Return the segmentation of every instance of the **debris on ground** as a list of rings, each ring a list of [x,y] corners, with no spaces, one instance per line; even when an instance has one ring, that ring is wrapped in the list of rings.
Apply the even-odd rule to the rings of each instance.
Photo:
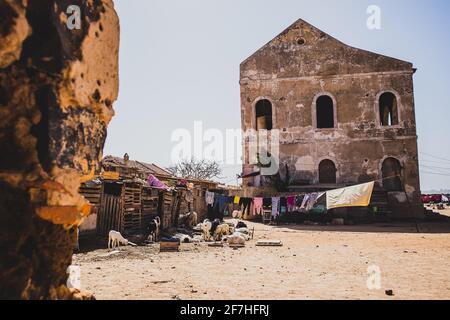
[[[385,293],[387,296],[394,296],[394,294],[393,290],[386,290]]]
[[[176,238],[163,238],[160,243],[160,252],[177,252],[179,251],[180,243],[180,239]]]
[[[224,247],[224,246],[223,242],[211,242],[213,243],[208,243],[208,246],[211,247]]]
[[[281,240],[258,240],[256,244],[256,246],[283,246],[283,244]]]
[[[122,251],[116,250],[109,252],[108,253],[99,255],[99,257],[109,257],[113,255],[119,254]]]

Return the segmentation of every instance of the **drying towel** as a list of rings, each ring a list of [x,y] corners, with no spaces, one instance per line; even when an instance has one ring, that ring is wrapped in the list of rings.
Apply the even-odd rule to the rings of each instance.
[[[301,209],[306,209],[306,206],[308,202],[308,200],[310,197],[310,195],[308,194],[304,196],[301,206]]]
[[[291,196],[287,197],[287,205],[290,206],[295,206],[295,196]]]
[[[296,196],[295,199],[295,205],[299,210],[301,206],[304,198],[304,195],[298,195],[300,196]]]
[[[272,200],[272,217],[275,217],[279,215],[280,199],[280,197],[273,197]]]
[[[319,195],[318,193],[313,193],[309,195],[308,201],[306,206],[306,210],[309,211],[313,208],[316,203],[317,199],[318,199]]]
[[[254,198],[253,202],[254,208],[254,215],[260,215],[262,214],[263,206],[263,198]]]
[[[287,202],[288,212],[292,212],[294,210],[296,202],[296,197],[294,196],[290,196],[287,198]]]
[[[341,208],[350,207],[364,207],[369,206],[375,182],[369,182],[371,183],[362,184],[350,187],[329,191],[326,192],[327,204],[327,209]]]

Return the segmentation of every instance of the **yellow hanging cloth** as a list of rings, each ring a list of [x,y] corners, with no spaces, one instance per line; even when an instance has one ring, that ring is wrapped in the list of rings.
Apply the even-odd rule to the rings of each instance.
[[[240,202],[240,197],[239,196],[235,196],[234,199],[234,204],[239,204]]]
[[[327,209],[341,208],[350,207],[367,207],[370,203],[372,194],[374,187],[375,182],[369,182],[371,183],[362,184],[350,187],[334,190],[328,191],[326,192],[327,204]]]

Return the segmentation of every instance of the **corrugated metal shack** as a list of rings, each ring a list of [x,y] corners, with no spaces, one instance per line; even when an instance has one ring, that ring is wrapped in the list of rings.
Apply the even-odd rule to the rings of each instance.
[[[80,192],[93,206],[92,213],[80,227],[80,236],[91,234],[106,236],[110,230],[116,230],[126,236],[142,234],[152,219],[157,216],[161,217],[162,230],[168,230],[177,227],[179,215],[192,211],[197,212],[199,220],[206,218],[207,210],[205,199],[206,190],[217,187],[217,183],[207,181],[187,180],[194,187],[189,190],[182,187],[177,187],[169,191],[148,186],[146,180],[150,173],[169,186],[175,187],[182,179],[174,177],[167,171],[155,165],[130,160],[126,154],[123,159],[109,156],[104,158],[102,162],[103,171],[99,178],[82,184]]]

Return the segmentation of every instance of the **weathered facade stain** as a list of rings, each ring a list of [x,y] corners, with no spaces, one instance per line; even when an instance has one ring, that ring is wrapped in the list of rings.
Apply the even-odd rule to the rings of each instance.
[[[271,102],[273,129],[280,130],[280,177],[292,191],[297,186],[332,187],[349,185],[378,179],[378,187],[392,193],[406,193],[408,200],[404,210],[399,210],[399,215],[408,216],[421,214],[418,154],[413,88],[413,75],[415,70],[410,63],[348,46],[344,44],[302,20],[299,20],[242,63],[240,67],[241,105],[242,127],[244,131],[257,128],[256,104],[263,98]],[[323,186],[320,176],[328,173],[318,170],[323,160],[331,160],[335,166],[335,181],[332,185]],[[270,188],[272,183],[268,179],[246,178],[243,187],[254,193],[263,188]],[[250,163],[248,140],[244,139],[244,173],[250,173],[259,169]],[[324,105],[317,106],[320,99],[330,102],[328,119],[323,120]],[[381,97],[394,97],[388,108],[381,110],[380,105],[386,99]],[[384,112],[390,112],[391,123],[382,123]],[[332,127],[317,127],[324,122],[332,123]],[[389,179],[383,180],[390,175],[399,177],[400,181]]]

